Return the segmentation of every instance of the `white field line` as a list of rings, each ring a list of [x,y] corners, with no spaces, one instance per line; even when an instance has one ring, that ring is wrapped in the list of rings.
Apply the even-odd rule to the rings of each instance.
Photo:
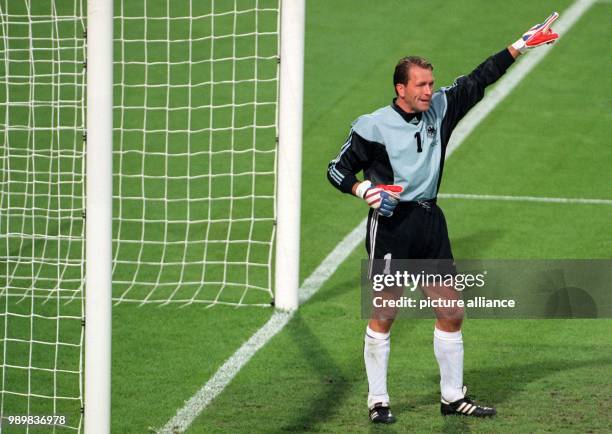
[[[207,406],[230,382],[251,357],[285,326],[293,316],[293,312],[277,312],[272,315],[271,319],[232,355],[202,387],[176,414],[159,432],[172,434],[184,432],[194,420]],[[446,158],[459,146],[467,136],[486,116],[544,56],[541,52],[547,53],[551,47],[541,48],[529,54],[524,61],[518,62],[511,71],[517,70],[521,72],[506,74],[495,87],[470,113],[485,104],[488,109],[479,111],[480,115],[466,116],[455,131],[447,149]],[[321,287],[337,268],[364,239],[366,218],[346,236],[305,281],[300,290],[300,303],[305,302]],[[568,30],[589,7],[593,4],[594,0],[578,0],[565,11],[554,27],[560,34]],[[538,56],[538,61],[528,61],[532,56]],[[529,65],[533,66],[521,67],[522,63]]]
[[[293,312],[283,312],[277,310],[263,327],[262,327],[228,359],[224,363],[209,380],[195,395],[188,400],[182,408],[177,411],[176,415],[157,432],[171,434],[184,432],[201,412],[231,381],[240,370],[260,348],[264,345],[286,325],[293,315]]]
[[[228,359],[224,363],[202,388],[190,399],[186,403],[166,425],[157,432],[163,433],[180,433],[185,431],[193,421],[201,412],[230,382],[251,357],[284,327],[294,315],[294,311],[290,312],[275,311],[266,324],[261,328]],[[328,280],[338,267],[363,240],[366,220],[364,220],[343,239],[304,282],[299,291],[300,303],[304,303]]]
[[[525,196],[497,195],[458,194],[441,193],[438,194],[438,198],[445,199],[457,199],[478,200],[501,201],[531,202],[550,203],[573,204],[591,204],[612,205],[612,200],[608,199],[575,198],[563,198],[547,197]]]

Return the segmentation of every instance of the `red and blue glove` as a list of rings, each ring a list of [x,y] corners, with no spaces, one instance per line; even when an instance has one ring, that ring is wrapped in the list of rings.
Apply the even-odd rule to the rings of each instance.
[[[374,187],[370,181],[366,180],[358,185],[355,192],[356,196],[362,198],[371,208],[376,209],[378,213],[386,217],[392,216],[393,212],[399,201],[400,194],[403,190],[403,187],[396,185],[384,185],[380,184],[375,186]]]
[[[550,25],[559,17],[559,13],[553,12],[543,23],[535,25],[522,35],[523,36],[511,45],[522,54],[529,49],[545,44],[551,44],[560,36],[551,30]]]

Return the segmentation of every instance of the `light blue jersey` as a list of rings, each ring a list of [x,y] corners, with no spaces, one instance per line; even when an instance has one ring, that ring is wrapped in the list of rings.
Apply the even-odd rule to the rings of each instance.
[[[436,197],[439,178],[442,154],[440,133],[442,120],[446,112],[446,98],[443,91],[438,91],[432,96],[430,108],[419,117],[416,117],[408,123],[393,106],[386,106],[372,113],[360,117],[352,124],[352,130],[367,141],[382,144],[385,148],[393,173],[393,184],[399,185],[405,188],[400,197],[400,201],[430,200]]]

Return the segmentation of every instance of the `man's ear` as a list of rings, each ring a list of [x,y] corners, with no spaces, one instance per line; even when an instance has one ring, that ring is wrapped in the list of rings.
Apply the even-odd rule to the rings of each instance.
[[[399,83],[395,85],[395,89],[398,96],[403,97],[404,97],[405,91],[405,85]]]

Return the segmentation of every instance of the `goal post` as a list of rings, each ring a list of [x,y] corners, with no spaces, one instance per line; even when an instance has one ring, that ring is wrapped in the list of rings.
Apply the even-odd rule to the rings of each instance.
[[[110,433],[111,361],[112,245],[112,210],[113,88],[113,0],[87,0],[87,51],[86,64],[87,74],[86,109],[87,113],[86,154],[86,274],[85,297],[85,347],[84,392],[84,427],[87,434]]]
[[[110,417],[111,284],[112,198],[112,169],[113,49],[113,9],[112,0],[88,0],[87,65],[87,200],[86,251],[87,257],[85,371],[85,432],[108,432]],[[276,208],[275,307],[284,310],[292,310],[298,307],[301,181],[302,123],[305,0],[280,1],[280,65],[278,103],[278,139]]]
[[[282,310],[292,310],[298,308],[300,241],[301,177],[303,104],[304,29],[305,25],[305,0],[282,1],[281,10],[280,46],[279,136],[277,204],[277,229],[275,279],[275,306]]]
[[[3,361],[0,376],[0,415],[66,415],[59,431],[110,433],[111,323],[112,304],[203,306],[258,307],[292,310],[298,307],[304,28],[305,0],[13,0],[0,0],[0,207],[0,352]]]
[[[279,132],[279,64],[280,0],[195,1],[190,0],[130,2],[115,0],[114,206],[113,293],[115,303],[164,304],[170,303],[269,307],[274,295],[274,267],[277,211],[288,209],[290,205],[281,204],[278,188]],[[288,222],[295,227],[300,221]]]

